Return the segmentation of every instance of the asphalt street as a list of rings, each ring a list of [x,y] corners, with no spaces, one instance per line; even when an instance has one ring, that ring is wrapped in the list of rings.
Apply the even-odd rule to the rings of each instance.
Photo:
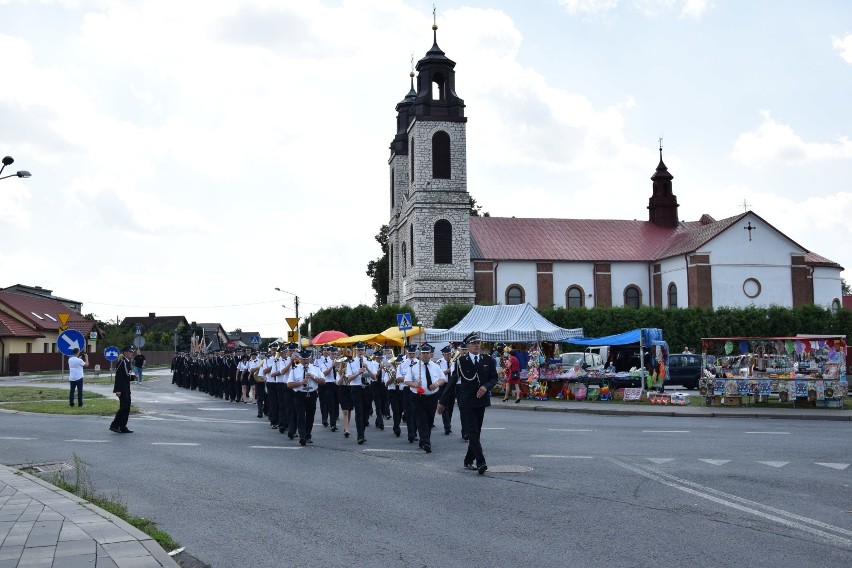
[[[74,451],[86,462],[95,491],[124,501],[134,515],[151,517],[192,554],[215,567],[318,566],[601,566],[702,566],[847,567],[852,563],[852,426],[849,422],[632,416],[523,412],[494,407],[487,412],[483,440],[490,470],[483,476],[461,468],[465,447],[457,432],[445,437],[439,426],[433,432],[433,453],[428,455],[389,432],[368,428],[365,446],[316,424],[313,444],[303,448],[255,417],[255,408],[176,388],[164,372],[146,374],[154,379],[134,387],[133,400],[144,412],[129,419],[135,434],[119,435],[107,431],[110,418],[37,415],[0,412],[0,461],[5,464],[69,462]],[[90,385],[91,389],[109,393],[109,385]]]

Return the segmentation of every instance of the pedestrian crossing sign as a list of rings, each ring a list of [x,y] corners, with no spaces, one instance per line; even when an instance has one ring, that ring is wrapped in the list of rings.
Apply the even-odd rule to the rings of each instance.
[[[397,314],[398,327],[400,331],[412,330],[411,317],[410,313],[403,313],[401,314]]]

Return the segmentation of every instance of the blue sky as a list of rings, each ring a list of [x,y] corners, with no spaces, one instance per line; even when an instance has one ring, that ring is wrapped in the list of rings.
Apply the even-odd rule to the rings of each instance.
[[[395,131],[394,105],[407,93],[410,58],[419,59],[431,47],[432,2],[383,0],[210,2],[32,1],[0,0],[2,72],[0,87],[0,154],[16,157],[12,169],[29,169],[33,178],[0,180],[0,285],[38,284],[84,302],[84,310],[105,319],[158,312],[276,335],[284,332],[283,317],[293,315],[292,297],[273,291],[276,286],[300,295],[302,314],[323,306],[373,301],[365,264],[381,254],[373,236],[387,219],[388,145]],[[494,216],[645,219],[660,135],[683,220],[736,215],[746,205],[802,246],[852,268],[848,219],[852,214],[852,6],[847,2],[680,0],[535,0],[526,2],[442,2],[437,6],[438,44],[457,64],[456,90],[468,105],[468,191]]]

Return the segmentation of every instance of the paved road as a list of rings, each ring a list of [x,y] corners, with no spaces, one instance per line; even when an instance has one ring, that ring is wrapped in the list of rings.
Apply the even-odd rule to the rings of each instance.
[[[456,435],[445,437],[436,429],[433,454],[427,456],[401,438],[369,428],[365,447],[315,426],[315,445],[302,448],[255,417],[254,409],[174,388],[161,377],[134,389],[134,402],[147,412],[130,420],[136,434],[118,436],[107,431],[108,418],[0,414],[0,461],[9,464],[67,461],[74,450],[87,462],[96,491],[119,495],[136,515],[153,517],[196,556],[216,567],[301,565],[434,566],[528,566],[533,558],[539,566],[668,566],[700,563],[705,566],[849,566],[852,553],[852,454],[849,422],[715,418],[619,417],[582,414],[519,412],[494,408],[487,413],[484,441],[490,470],[484,477],[461,468],[464,445]],[[499,468],[529,471],[499,474]]]

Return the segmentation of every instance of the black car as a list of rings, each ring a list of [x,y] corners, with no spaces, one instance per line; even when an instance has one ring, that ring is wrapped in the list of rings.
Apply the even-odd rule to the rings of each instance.
[[[673,354],[669,356],[668,365],[669,376],[666,384],[680,385],[687,389],[697,389],[702,370],[702,356],[697,354]]]

